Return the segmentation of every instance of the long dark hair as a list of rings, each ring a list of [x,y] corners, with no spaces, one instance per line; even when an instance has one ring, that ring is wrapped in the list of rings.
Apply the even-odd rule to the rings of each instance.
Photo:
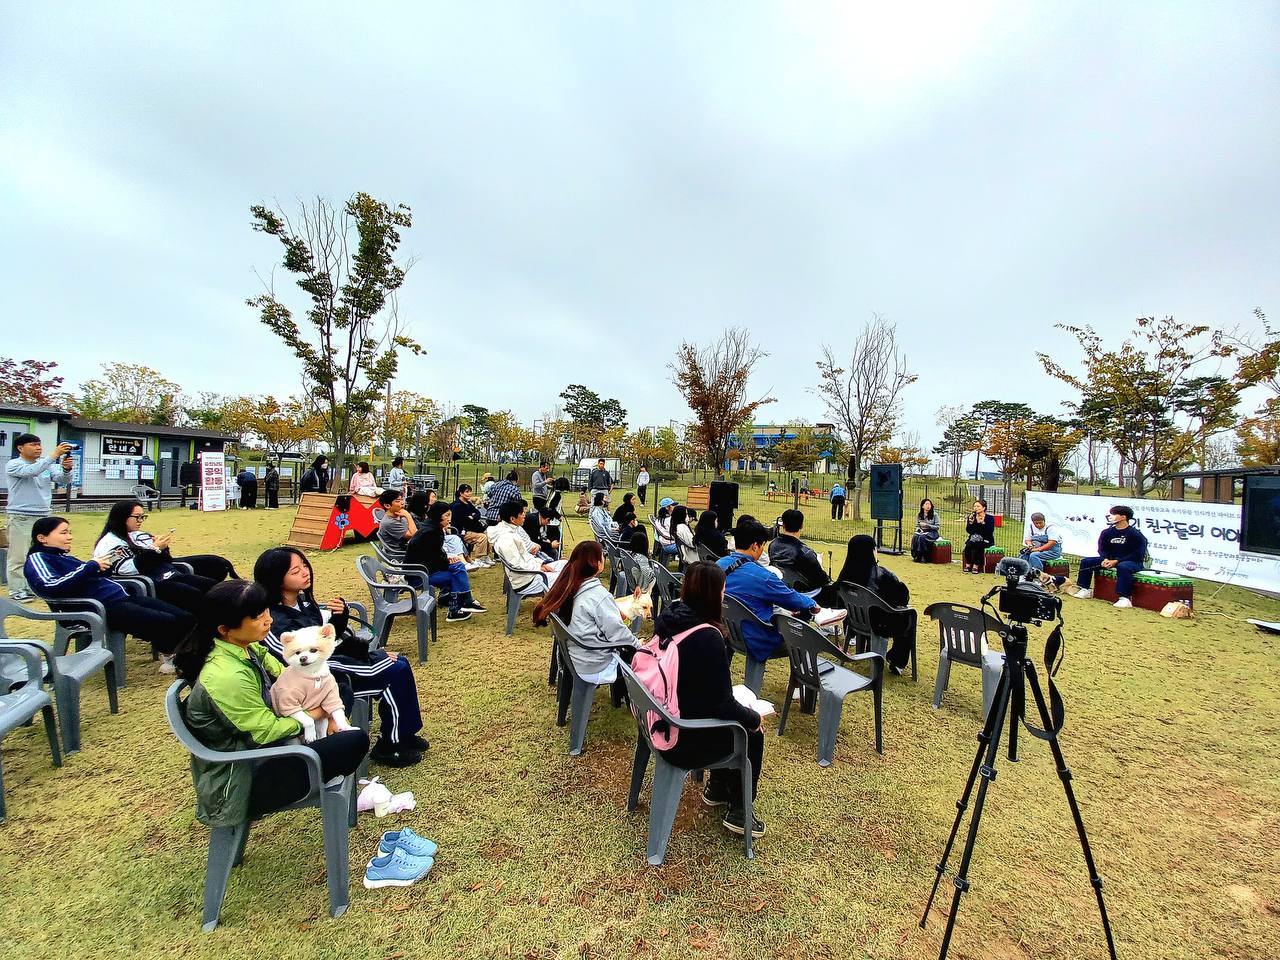
[[[649,549],[649,542],[647,533],[643,527],[637,526],[631,535],[628,544],[628,550],[632,553],[642,557],[647,556]]]
[[[851,537],[848,542],[846,559],[837,581],[869,586],[871,576],[877,564],[875,557],[875,539],[869,535],[862,534]]]
[[[934,507],[930,498],[926,497],[921,500],[919,507],[918,520],[929,519],[935,519]],[[928,512],[923,509],[926,502],[930,505]]]
[[[693,538],[696,543],[705,543],[708,537],[717,530],[718,516],[714,510],[707,509],[698,518]]]
[[[37,539],[41,536],[46,536],[53,533],[59,526],[70,523],[66,518],[55,516],[48,516],[37,519],[33,525],[31,539],[28,549],[28,553],[32,550],[45,546]]]
[[[682,582],[680,599],[695,615],[702,622],[716,627],[723,636],[727,637],[727,630],[723,622],[723,598],[726,573],[718,565],[701,561],[687,566]]]
[[[108,534],[112,534],[119,538],[127,545],[132,545],[126,522],[132,513],[134,508],[141,505],[137,500],[121,500],[115,502],[110,509],[103,527],[98,539],[99,541]]]
[[[317,455],[310,466],[312,470],[318,471],[327,465],[328,459],[326,455]]]
[[[563,569],[551,589],[533,610],[534,625],[543,626],[548,622],[551,615],[557,613],[567,601],[571,600],[584,582],[596,578],[603,565],[604,555],[600,544],[593,540],[583,540],[576,545]]]
[[[195,627],[178,645],[174,657],[174,666],[179,677],[194,683],[211,652],[220,627],[233,628],[262,614],[270,605],[267,593],[259,584],[243,580],[229,580],[214,585],[205,596],[202,612]]]
[[[671,512],[669,526],[670,535],[674,538],[676,529],[681,525],[688,525],[688,510],[685,505],[680,504],[675,506]]]
[[[306,602],[315,605],[314,588],[314,572],[305,554],[297,548],[285,546],[268,549],[255,562],[253,574],[255,583],[263,590],[269,605],[283,604],[283,581],[293,563],[295,557],[299,558],[306,567],[311,576],[311,584],[304,590],[300,592],[300,598],[305,598]]]
[[[408,499],[406,505],[407,511],[417,519],[422,520],[425,516],[429,498],[427,493],[419,491],[412,494]]]

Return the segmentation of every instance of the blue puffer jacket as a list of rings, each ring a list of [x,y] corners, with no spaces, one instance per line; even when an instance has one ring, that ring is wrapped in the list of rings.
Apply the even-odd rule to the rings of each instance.
[[[771,623],[775,605],[792,612],[805,614],[816,609],[818,605],[814,600],[789,588],[779,577],[744,555],[734,552],[716,562],[726,573],[725,593],[738,599],[761,620]],[[743,639],[753,659],[760,661],[783,655],[781,635],[772,626],[764,628],[754,622],[749,621],[743,625]]]
[[[123,587],[106,577],[96,561],[81,561],[62,549],[38,545],[32,549],[24,563],[24,576],[36,594],[44,598],[93,598],[108,606],[124,598],[128,595]]]

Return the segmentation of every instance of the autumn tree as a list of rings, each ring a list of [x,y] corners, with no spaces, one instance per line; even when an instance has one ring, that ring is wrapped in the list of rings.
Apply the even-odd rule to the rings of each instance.
[[[795,424],[793,429],[784,429],[784,433],[795,433],[792,437],[785,437],[771,445],[770,456],[777,469],[789,472],[806,472],[812,470],[822,450],[813,427],[807,424]]]
[[[237,398],[226,406],[219,428],[245,438],[251,436],[260,441],[270,456],[275,457],[298,450],[307,441],[320,439],[324,434],[324,423],[319,415],[308,410],[301,400],[291,397],[281,401],[270,395],[258,398],[246,397]]]
[[[386,445],[400,455],[410,454],[420,461],[423,457],[424,441],[436,423],[443,418],[443,413],[434,400],[410,390],[399,390],[391,393],[389,400],[384,400],[379,409],[377,431]]]
[[[901,463],[905,474],[919,473],[929,464],[930,458],[927,452],[921,447],[918,432],[908,431],[892,443],[880,446],[875,452],[875,458],[877,463]]]
[[[604,398],[593,390],[581,384],[570,384],[560,394],[567,423],[563,439],[570,445],[570,458],[576,461],[590,452],[604,454],[604,436],[607,432],[621,430],[625,433],[627,422],[627,412],[615,398]],[[610,434],[611,441],[616,441],[616,434]]]
[[[672,381],[684,398],[693,414],[693,420],[688,426],[701,461],[718,473],[723,469],[730,435],[743,423],[752,419],[756,409],[774,400],[766,394],[754,400],[748,400],[750,378],[758,362],[768,354],[753,343],[746,328],[732,327],[725,330],[716,342],[703,346],[685,340],[678,348],[675,361],[667,366],[672,371]]]
[[[392,206],[362,192],[354,195],[339,209],[323,198],[300,204],[293,215],[258,204],[251,208],[253,230],[278,239],[283,249],[283,266],[305,296],[305,329],[267,279],[264,293],[246,302],[259,311],[261,321],[290,348],[302,364],[304,380],[324,424],[325,433],[332,446],[334,475],[342,470],[348,449],[355,449],[358,433],[371,432],[375,407],[397,372],[401,350],[420,355],[423,349],[403,332],[394,297],[403,284],[408,266],[395,260],[401,239],[400,230],[412,226],[411,210],[405,205]]]
[[[140,424],[177,425],[181,417],[181,387],[152,368],[138,364],[117,362],[101,364],[102,374],[97,378],[82,384],[74,405],[82,417]]]
[[[1243,467],[1280,465],[1280,398],[1270,398],[1250,417],[1244,419],[1236,429],[1236,453]]]
[[[26,360],[19,361],[8,358],[0,358],[0,401],[15,404],[56,407],[66,404],[69,399],[64,393],[62,387],[65,378],[52,374],[59,364],[52,361]]]
[[[1258,382],[1256,373],[1236,363],[1230,391],[1220,388],[1219,368],[1238,352],[1220,332],[1205,325],[1182,324],[1171,318],[1138,317],[1130,337],[1114,348],[1105,347],[1100,336],[1090,327],[1058,326],[1075,336],[1083,354],[1079,374],[1043,354],[1037,355],[1049,373],[1078,390],[1082,399],[1077,408],[1091,428],[1100,431],[1129,467],[1133,492],[1140,496],[1175,472],[1195,461],[1208,439],[1235,426],[1236,392]]]
[[[944,405],[936,412],[935,423],[943,429],[942,437],[932,452],[947,457],[950,466],[949,475],[954,478],[960,478],[965,454],[978,446],[980,438],[977,426],[967,415],[967,409],[962,405]]]
[[[848,476],[854,490],[851,500],[853,519],[861,519],[861,499],[864,461],[878,446],[888,443],[894,432],[900,413],[900,396],[903,389],[916,381],[917,376],[908,370],[906,357],[897,345],[895,325],[879,314],[874,314],[855,339],[848,360],[842,365],[831,347],[823,344],[821,358],[817,363],[819,374],[818,394],[847,441],[849,450]]]
[[[1042,490],[1056,492],[1061,481],[1062,463],[1079,445],[1084,438],[1084,433],[1080,428],[1062,419],[1053,417],[1038,417],[1024,426],[1018,449],[1017,468],[1026,475],[1028,489],[1037,478]]]

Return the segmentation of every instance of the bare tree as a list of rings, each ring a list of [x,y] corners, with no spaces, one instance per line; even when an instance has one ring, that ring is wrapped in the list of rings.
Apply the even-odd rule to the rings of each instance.
[[[896,341],[896,326],[880,314],[873,314],[854,342],[850,358],[846,366],[839,365],[831,347],[823,344],[821,358],[817,363],[821,377],[817,390],[829,413],[848,438],[849,459],[848,476],[854,490],[852,505],[854,519],[861,519],[861,499],[864,459],[891,439],[900,413],[900,392],[918,378],[908,370],[905,354],[900,353]]]
[[[677,349],[675,362],[667,366],[672,372],[672,381],[685,399],[694,415],[693,422],[685,429],[702,454],[708,467],[721,471],[726,458],[729,437],[746,421],[750,421],[758,407],[774,401],[767,394],[755,400],[747,400],[749,379],[758,361],[768,355],[763,349],[753,344],[748,329],[732,327],[725,330],[715,343],[705,346],[685,341]]]

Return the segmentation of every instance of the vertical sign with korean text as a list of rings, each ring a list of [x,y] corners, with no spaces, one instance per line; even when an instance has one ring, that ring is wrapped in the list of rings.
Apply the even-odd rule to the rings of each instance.
[[[201,476],[200,499],[200,510],[205,511],[223,511],[227,509],[227,496],[225,455],[218,451],[201,451],[200,456],[200,472]]]

